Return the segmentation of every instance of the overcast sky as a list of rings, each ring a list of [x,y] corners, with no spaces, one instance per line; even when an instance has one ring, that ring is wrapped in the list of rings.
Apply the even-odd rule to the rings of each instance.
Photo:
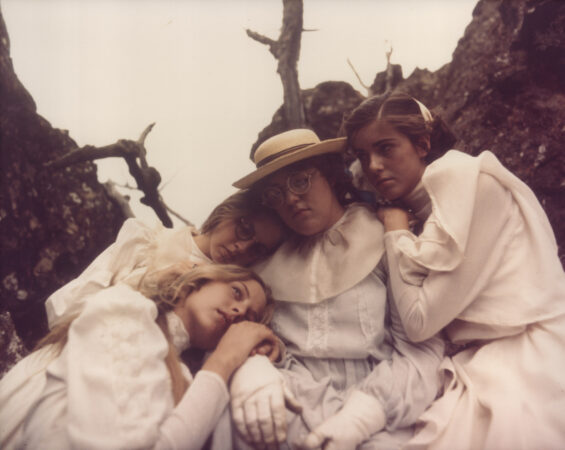
[[[212,208],[235,189],[230,184],[254,168],[248,157],[250,147],[282,102],[282,86],[276,71],[276,62],[266,47],[248,38],[244,29],[249,28],[274,39],[278,38],[282,17],[282,0],[0,0],[0,4],[11,42],[11,54],[17,75],[36,101],[38,112],[55,127],[67,130],[78,145],[107,145],[119,139],[136,139],[148,124],[157,122],[146,141],[149,164],[160,170],[164,186],[161,192],[166,203],[196,225],[200,225]],[[402,65],[405,78],[417,67],[436,70],[448,62],[471,17],[476,0],[304,0],[304,28],[317,30],[303,33],[298,71],[301,88],[306,89],[328,80],[346,81],[365,95],[364,90],[347,64],[347,57],[352,61],[365,84],[371,84],[376,73],[386,68],[385,51],[388,41],[393,46],[392,62]],[[99,162],[99,180],[133,185],[124,162],[118,158]],[[136,215],[148,223],[158,222],[151,210],[135,201],[131,202]]]

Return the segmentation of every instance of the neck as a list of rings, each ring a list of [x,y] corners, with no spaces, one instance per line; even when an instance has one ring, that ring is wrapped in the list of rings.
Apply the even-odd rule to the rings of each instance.
[[[430,198],[421,181],[416,185],[416,186],[403,200],[404,204],[413,211],[413,212],[419,220],[426,220],[431,212],[431,202]]]
[[[193,237],[195,243],[203,254],[210,258],[210,238],[209,234],[203,234],[197,233],[199,234],[194,234]]]

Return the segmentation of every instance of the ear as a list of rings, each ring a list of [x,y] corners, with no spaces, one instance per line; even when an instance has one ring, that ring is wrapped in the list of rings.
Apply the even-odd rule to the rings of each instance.
[[[423,159],[427,156],[430,150],[430,136],[428,135],[420,138],[416,147],[417,152],[419,157]]]

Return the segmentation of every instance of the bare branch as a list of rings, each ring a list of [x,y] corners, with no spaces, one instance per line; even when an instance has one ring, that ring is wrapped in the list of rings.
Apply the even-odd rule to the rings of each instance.
[[[365,84],[364,83],[349,58],[347,58],[347,61],[350,67],[357,78],[362,87],[363,87],[367,90],[368,94],[367,97],[371,96],[371,88]]]
[[[140,147],[140,154],[139,156],[140,160],[140,164],[142,168],[147,168],[148,166],[146,159],[147,152],[145,146],[145,140],[147,136],[152,129],[154,127],[155,123],[151,123],[153,124],[148,125],[145,129],[141,134],[137,141]]]
[[[146,150],[144,145],[144,141],[155,124],[150,124],[141,134],[138,141],[124,140],[120,140],[113,144],[102,147],[86,146],[81,149],[68,153],[58,160],[48,162],[44,166],[53,169],[60,169],[77,163],[110,157],[121,157],[126,161],[130,173],[135,180],[138,188],[145,194],[140,200],[140,202],[152,208],[165,226],[171,228],[173,224],[167,213],[167,210],[158,191],[158,187],[161,181],[161,177],[158,171],[153,167],[148,166],[146,159]]]
[[[268,46],[270,51],[278,61],[277,69],[283,85],[283,107],[288,128],[297,128],[305,126],[305,117],[298,78],[297,63],[299,58],[301,35],[303,28],[303,0],[283,0],[283,16],[281,32],[277,41],[250,30],[246,30],[248,36],[253,39]]]
[[[192,226],[194,226],[194,224],[180,215],[180,214],[173,210],[167,205],[165,205],[168,212],[179,219],[180,220],[187,225]]]

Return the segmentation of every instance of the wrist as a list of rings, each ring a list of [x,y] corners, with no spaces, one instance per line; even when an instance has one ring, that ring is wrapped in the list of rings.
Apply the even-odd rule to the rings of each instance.
[[[217,374],[228,384],[229,379],[238,366],[236,359],[227,355],[214,351],[207,359],[200,370],[206,370]]]

